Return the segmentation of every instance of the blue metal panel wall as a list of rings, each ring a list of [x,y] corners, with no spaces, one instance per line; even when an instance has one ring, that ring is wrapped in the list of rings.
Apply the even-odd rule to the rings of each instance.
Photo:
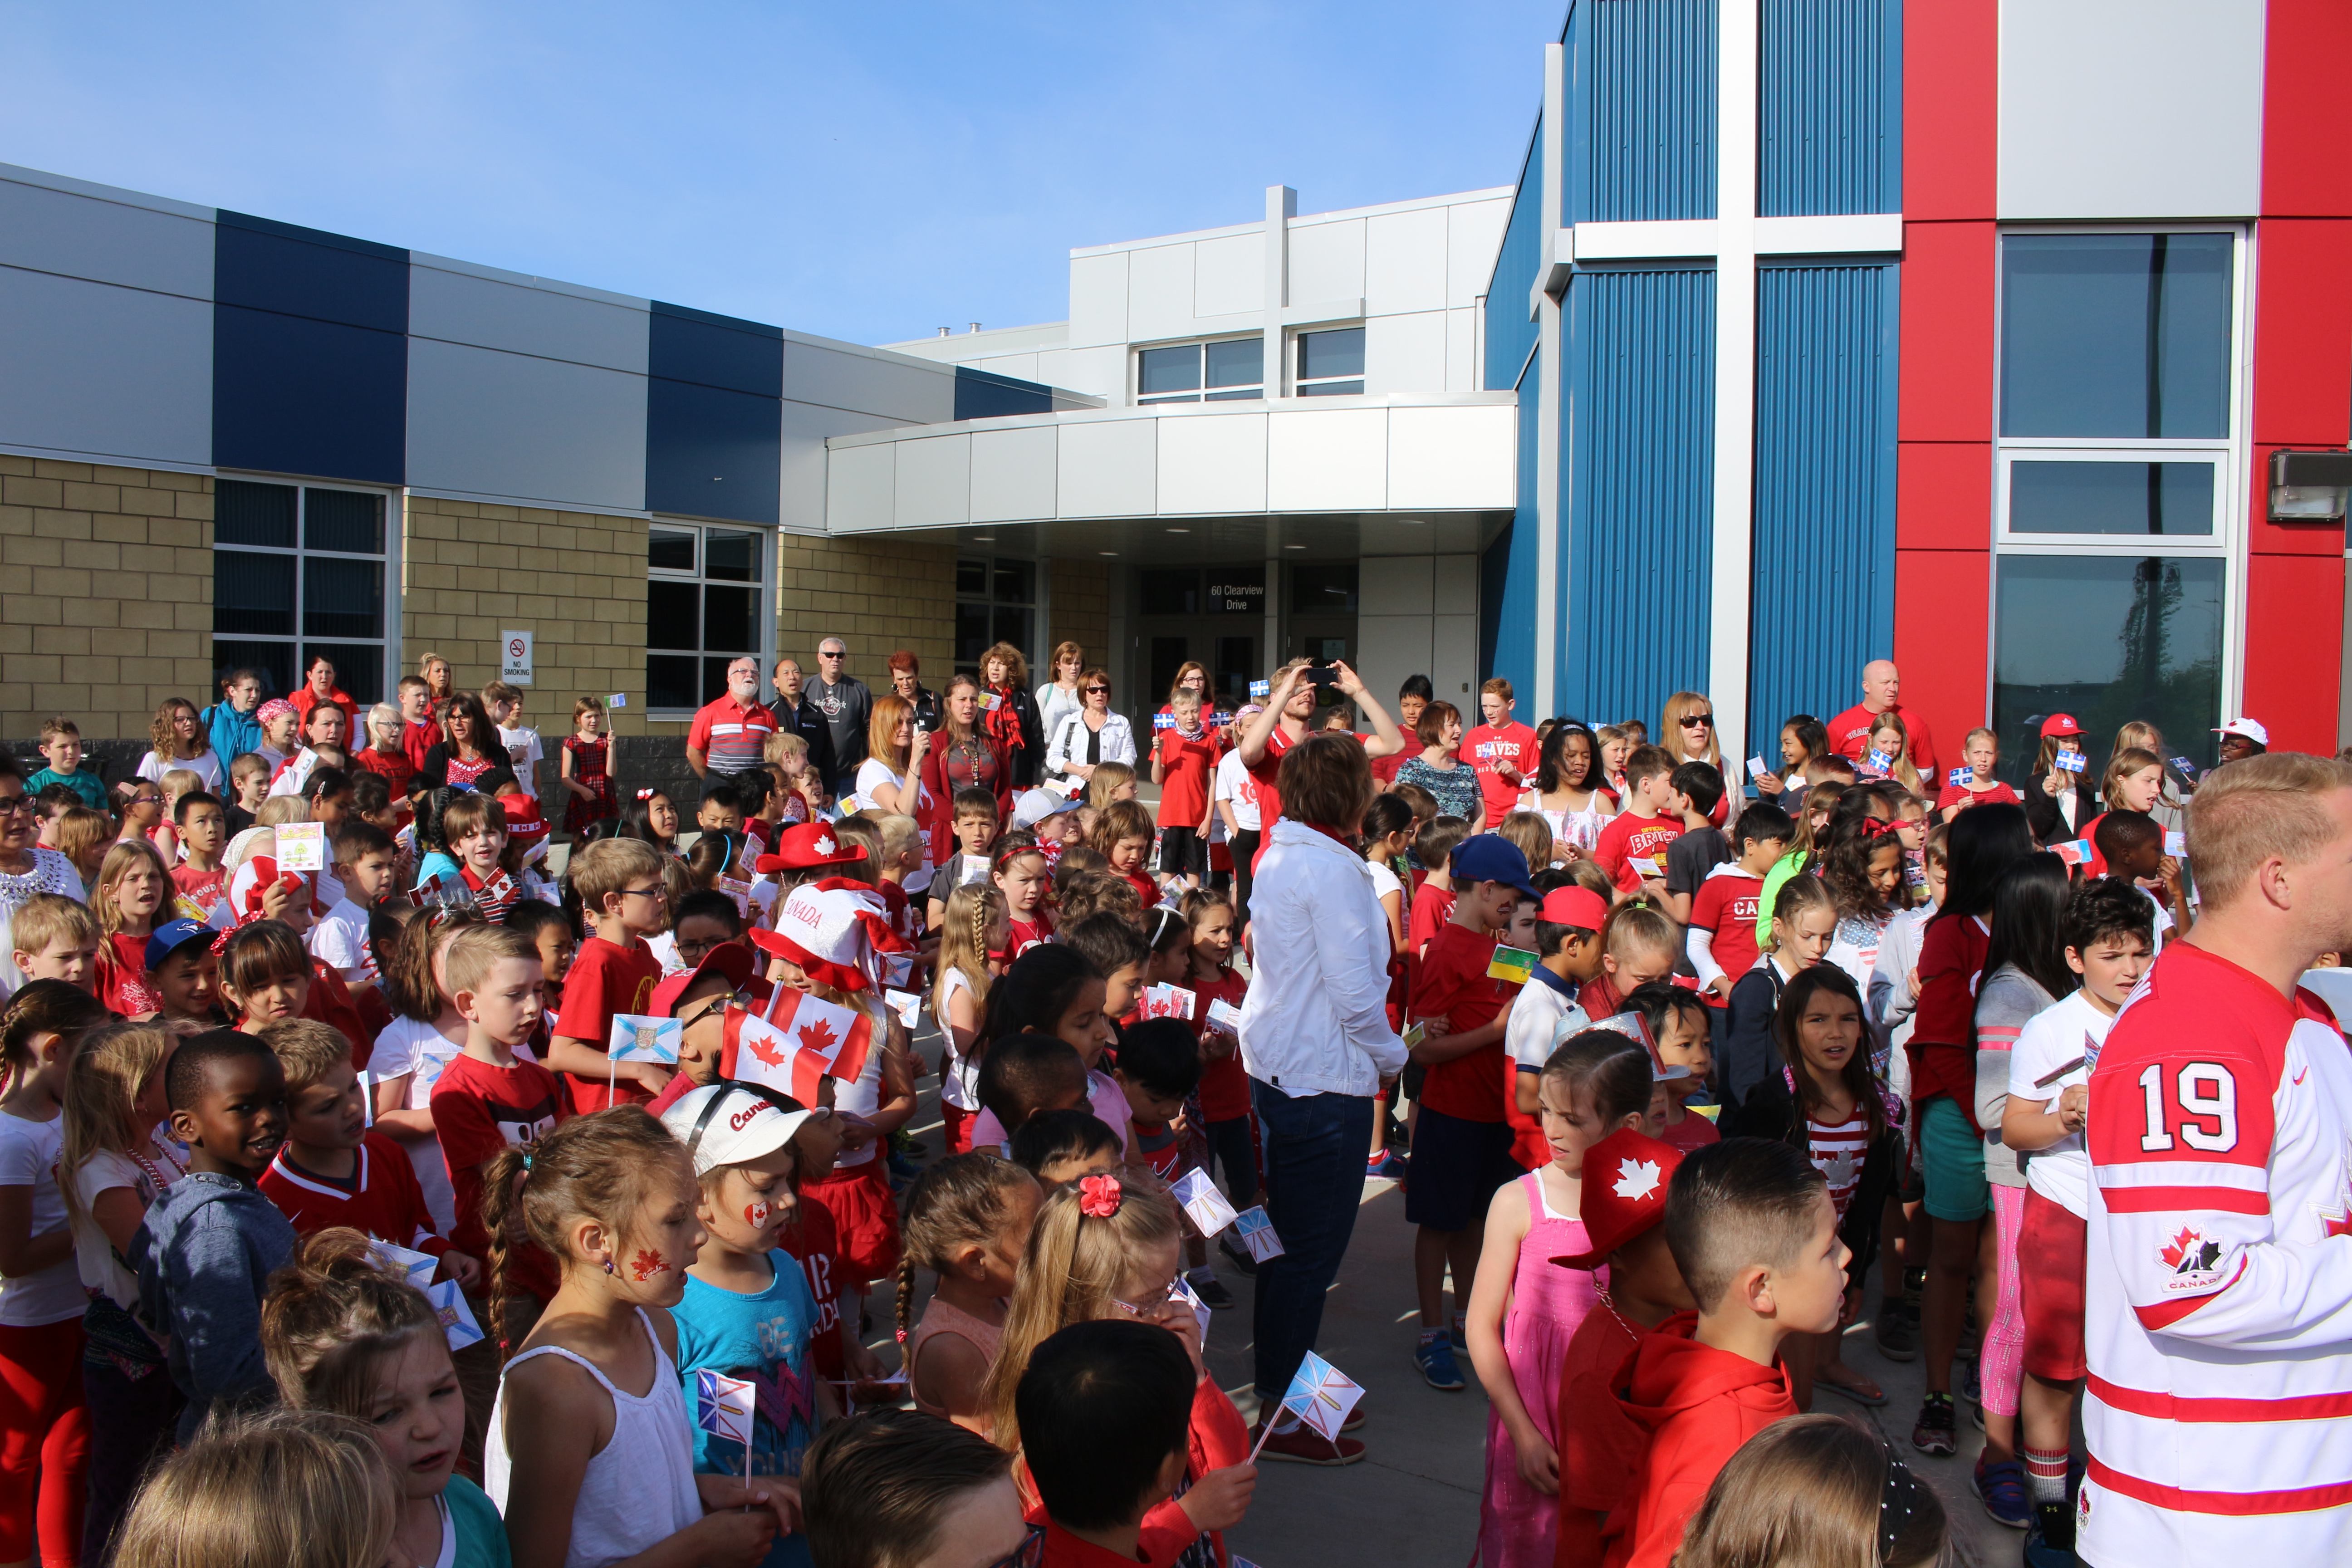
[[[1044,384],[967,367],[955,368],[953,418],[959,420],[1052,413],[1052,388]]]
[[[221,210],[215,227],[212,461],[219,467],[396,484],[404,480],[408,253],[404,249]]]
[[[1711,268],[1577,271],[1566,299],[1567,388],[1562,422],[1563,512],[1561,710],[1598,722],[1655,713],[1658,702],[1676,689],[1704,689],[1708,671],[1710,615],[1715,275]]]
[[[649,321],[645,503],[649,510],[768,524],[779,521],[782,363],[782,333],[779,328],[654,301]]]
[[[1515,385],[1539,333],[1529,308],[1529,298],[1542,258],[1542,193],[1538,183],[1542,127],[1540,115],[1523,163],[1513,206],[1486,292],[1486,355],[1481,387],[1498,390]]]
[[[1717,0],[1582,0],[1570,17],[1568,38],[1570,112],[1564,211],[1567,222],[1711,218],[1717,214]]]
[[[1764,216],[1806,216],[1900,211],[1901,203],[1901,0],[1762,0],[1760,15],[1759,212]]]
[[[1800,711],[1824,717],[1845,707],[1854,673],[1865,661],[1891,654],[1895,593],[1898,268],[1895,263],[1769,266],[1759,269],[1753,575],[1748,733],[1768,757],[1781,722]]]
[[[1533,692],[1536,652],[1534,634],[1536,595],[1542,590],[1538,566],[1541,524],[1537,507],[1536,467],[1538,422],[1542,415],[1543,362],[1539,352],[1528,361],[1527,374],[1518,385],[1517,504],[1512,522],[1482,557],[1479,606],[1481,670],[1510,679],[1516,691]]]

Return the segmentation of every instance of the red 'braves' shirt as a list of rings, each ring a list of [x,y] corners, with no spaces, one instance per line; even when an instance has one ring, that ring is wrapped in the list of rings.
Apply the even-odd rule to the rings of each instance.
[[[1756,929],[1762,881],[1730,866],[1717,868],[1701,884],[1691,903],[1689,928],[1713,932],[1708,952],[1717,968],[1736,982],[1754,966],[1759,952]],[[1703,994],[1709,1005],[1725,1006],[1725,1000],[1709,991]]]
[[[1268,735],[1263,755],[1257,764],[1246,766],[1246,771],[1256,785],[1261,830],[1265,837],[1260,847],[1261,855],[1270,845],[1273,826],[1281,815],[1281,805],[1278,788],[1278,771],[1281,758],[1297,742],[1292,740],[1281,722],[1277,721]]]
[[[1237,1047],[1222,1057],[1204,1054],[1199,1092],[1202,1114],[1208,1122],[1224,1121],[1247,1117],[1251,1112],[1251,1092],[1247,1073]],[[1205,1041],[1209,1037],[1208,1011],[1212,1002],[1221,1000],[1238,1010],[1243,1005],[1248,985],[1244,977],[1228,966],[1216,980],[1205,980],[1194,975],[1186,984],[1196,998],[1194,1026]]]
[[[1472,766],[1486,801],[1488,826],[1496,826],[1515,810],[1519,795],[1536,770],[1539,742],[1532,727],[1508,721],[1504,726],[1477,725],[1465,732],[1456,756]],[[1518,777],[1507,780],[1497,770],[1506,765],[1515,770]]]
[[[489,1240],[482,1211],[484,1166],[507,1148],[531,1146],[570,1114],[562,1083],[542,1066],[519,1058],[505,1068],[462,1053],[444,1067],[428,1100],[435,1128],[454,1191],[457,1224],[452,1241],[476,1257],[488,1257]],[[520,1244],[511,1248],[506,1283],[543,1301],[551,1300],[559,1281],[554,1260],[536,1245]]]
[[[1207,816],[1210,780],[1223,749],[1216,731],[1208,730],[1196,739],[1187,739],[1176,729],[1156,731],[1155,742],[1164,774],[1157,826],[1197,830]]]
[[[405,1152],[384,1134],[370,1130],[356,1150],[353,1174],[341,1180],[304,1170],[291,1160],[291,1145],[283,1145],[256,1184],[303,1237],[328,1226],[349,1226],[381,1240],[437,1257],[451,1244],[436,1234],[413,1165]]]
[[[2084,1414],[2091,1457],[2082,1492],[2080,1552],[2086,1563],[2339,1561],[2352,1531],[2352,1457],[2341,1418],[2352,1399],[2352,1059],[2329,1009],[2307,991],[2287,999],[2250,972],[2184,941],[2168,944],[2093,1055],[2087,1136],[2093,1177],[2086,1229],[2085,1346],[2091,1370]]]
[[[556,1037],[578,1041],[601,1054],[607,1050],[614,1016],[646,1014],[661,974],[659,963],[642,941],[633,940],[627,947],[593,935],[581,943],[573,964],[565,976],[562,1005],[551,1030]],[[610,1092],[605,1079],[573,1078],[572,1100],[583,1115],[619,1103],[646,1103],[653,1096],[634,1082],[619,1081]]]
[[[1643,879],[1664,879],[1666,849],[1685,831],[1679,820],[1664,815],[1651,817],[1637,816],[1629,811],[1613,816],[1601,830],[1592,858],[1622,891],[1638,891]]]
[[[837,1380],[846,1375],[839,1305],[840,1262],[837,1232],[832,1215],[820,1203],[803,1202],[797,1205],[795,1220],[779,1231],[779,1247],[800,1262],[816,1309],[809,1336],[809,1347],[821,1376]]]
[[[1859,763],[1869,750],[1869,732],[1877,717],[1864,706],[1859,704],[1830,720],[1826,728],[1832,752]],[[1921,774],[1931,779],[1937,776],[1933,742],[1924,718],[1896,703],[1890,710],[1901,720],[1907,736],[1910,759]]]
[[[1431,1034],[1461,1035],[1486,1025],[1509,1005],[1519,987],[1487,975],[1496,942],[1494,937],[1450,921],[1434,936],[1422,959],[1407,1008],[1408,1019],[1445,1017],[1445,1026]],[[1424,1108],[1466,1121],[1500,1123],[1506,1120],[1502,1087],[1507,1075],[1503,1043],[1500,1039],[1465,1056],[1428,1067],[1422,1100]]]

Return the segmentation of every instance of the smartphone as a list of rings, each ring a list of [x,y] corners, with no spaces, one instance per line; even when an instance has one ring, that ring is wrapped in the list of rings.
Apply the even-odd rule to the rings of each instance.
[[[1322,689],[1336,689],[1339,678],[1337,670],[1325,667],[1310,666],[1303,671],[1304,679],[1316,687]]]

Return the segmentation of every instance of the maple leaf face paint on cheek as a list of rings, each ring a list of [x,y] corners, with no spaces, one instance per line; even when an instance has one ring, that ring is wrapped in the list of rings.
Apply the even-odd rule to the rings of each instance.
[[[659,1251],[642,1248],[632,1261],[632,1271],[635,1281],[644,1282],[659,1274],[669,1270],[671,1266]]]
[[[763,1228],[774,1211],[766,1201],[756,1201],[746,1205],[743,1211],[743,1216],[748,1225],[756,1229]]]

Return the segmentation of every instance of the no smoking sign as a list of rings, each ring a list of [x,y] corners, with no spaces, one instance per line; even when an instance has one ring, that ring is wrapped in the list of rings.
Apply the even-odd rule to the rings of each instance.
[[[500,634],[502,661],[500,679],[509,684],[526,687],[533,684],[534,658],[532,632],[521,630],[506,630]]]

